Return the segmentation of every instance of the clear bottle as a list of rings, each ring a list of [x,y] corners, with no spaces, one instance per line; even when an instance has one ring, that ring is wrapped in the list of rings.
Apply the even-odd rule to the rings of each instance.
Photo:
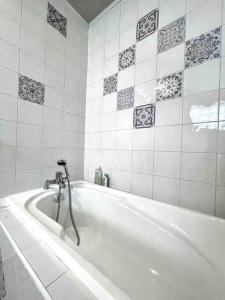
[[[102,168],[99,166],[100,167],[95,170],[95,174],[94,183],[100,185],[102,185]]]

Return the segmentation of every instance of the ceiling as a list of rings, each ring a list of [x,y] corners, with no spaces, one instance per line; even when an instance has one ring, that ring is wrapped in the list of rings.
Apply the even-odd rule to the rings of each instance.
[[[115,0],[68,0],[70,3],[76,10],[88,23],[92,21],[99,13],[105,9],[108,5],[114,1]]]

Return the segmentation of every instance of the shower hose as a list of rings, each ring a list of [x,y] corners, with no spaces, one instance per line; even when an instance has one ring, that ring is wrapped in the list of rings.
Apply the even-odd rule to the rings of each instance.
[[[68,183],[68,187],[69,203],[69,208],[70,216],[72,224],[73,227],[77,238],[77,246],[81,245],[80,244],[80,237],[74,219],[72,208],[72,201],[71,190],[70,181],[68,177],[67,179]],[[58,205],[56,220],[57,223],[59,218],[60,207],[61,199],[60,200],[61,191],[62,187],[60,186],[59,185],[59,190],[57,199]]]

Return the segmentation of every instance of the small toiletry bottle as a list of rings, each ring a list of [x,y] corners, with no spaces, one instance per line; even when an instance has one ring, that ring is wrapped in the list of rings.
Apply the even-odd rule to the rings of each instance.
[[[95,176],[94,183],[97,184],[101,185],[102,183],[102,170],[100,166],[98,166],[100,167],[95,170]]]
[[[102,185],[106,187],[109,187],[109,175],[107,174],[103,174],[102,181]]]

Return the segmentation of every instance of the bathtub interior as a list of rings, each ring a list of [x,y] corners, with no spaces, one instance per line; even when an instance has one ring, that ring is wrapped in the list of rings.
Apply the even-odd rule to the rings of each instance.
[[[218,300],[225,299],[224,284],[218,272],[211,262],[183,240],[170,231],[134,210],[130,209],[119,200],[104,193],[86,188],[78,187],[72,189],[73,209],[75,219],[81,239],[80,247],[76,247],[76,237],[71,224],[69,213],[67,190],[64,195],[65,200],[61,202],[59,222],[63,229],[60,234],[63,239],[73,241],[70,245],[84,258],[98,269],[131,298],[138,299],[149,300],[149,295],[153,295],[153,299],[178,299],[213,299],[215,292]],[[52,220],[56,220],[57,205],[52,194],[37,201],[37,208]]]

